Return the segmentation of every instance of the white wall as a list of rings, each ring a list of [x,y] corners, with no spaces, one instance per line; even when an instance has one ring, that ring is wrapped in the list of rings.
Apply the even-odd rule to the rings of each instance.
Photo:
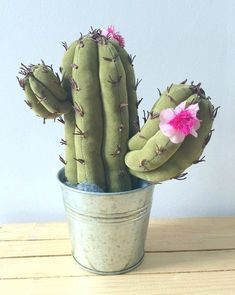
[[[70,42],[78,37],[80,32],[86,33],[90,27],[105,27],[112,23],[125,36],[127,51],[137,55],[135,66],[136,76],[144,79],[139,88],[139,97],[145,97],[142,108],[149,109],[157,97],[157,87],[163,89],[173,82],[180,82],[186,78],[202,83],[208,95],[212,97],[215,104],[222,106],[215,124],[216,131],[205,153],[207,161],[190,169],[187,181],[168,181],[156,187],[152,215],[158,217],[208,216],[235,215],[235,119],[235,98],[234,94],[235,84],[235,20],[235,1],[224,0],[174,1],[127,0],[111,1],[72,0],[68,1],[43,0],[33,1],[29,0],[15,1],[0,0],[0,56],[1,60],[0,81],[1,93],[0,156],[1,162],[0,177],[1,181],[0,204],[0,223],[34,221],[59,220],[65,218],[60,191],[55,175],[61,166],[57,156],[63,152],[58,142],[63,135],[63,127],[58,123],[49,122],[45,125],[28,110],[23,101],[24,97],[22,90],[17,86],[16,75],[21,61],[27,64],[39,62],[41,58],[58,68],[63,51],[60,41]]]

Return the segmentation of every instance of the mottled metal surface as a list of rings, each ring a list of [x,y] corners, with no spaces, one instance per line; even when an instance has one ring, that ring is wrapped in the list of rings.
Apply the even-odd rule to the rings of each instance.
[[[84,192],[67,186],[64,182],[64,172],[62,168],[57,175],[61,185],[66,213],[69,227],[72,245],[72,252],[75,259],[81,266],[87,270],[100,274],[117,274],[126,272],[137,266],[141,261],[144,255],[144,247],[150,212],[151,208],[154,185],[148,185],[143,188],[117,193],[96,193]]]

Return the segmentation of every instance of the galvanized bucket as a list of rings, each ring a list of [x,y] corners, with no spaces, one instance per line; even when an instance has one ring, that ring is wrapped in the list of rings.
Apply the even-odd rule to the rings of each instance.
[[[149,184],[145,183],[145,187],[141,187],[130,191],[114,193],[97,193],[80,191],[65,184],[64,169],[61,169],[58,174],[58,178],[60,182],[62,190],[65,209],[66,210],[72,245],[72,252],[73,256],[83,269],[98,274],[119,274],[127,272],[138,266],[141,262],[143,258],[145,241],[152,201],[154,186]]]

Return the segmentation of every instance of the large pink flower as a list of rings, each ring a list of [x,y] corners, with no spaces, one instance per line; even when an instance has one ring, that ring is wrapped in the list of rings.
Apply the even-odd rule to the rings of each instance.
[[[169,108],[161,111],[160,116],[160,122],[159,126],[161,131],[165,136],[169,137],[170,141],[176,144],[182,142],[186,136],[190,134],[197,138],[198,133],[195,131],[199,129],[201,121],[197,117],[197,113],[199,109],[198,103],[190,105],[191,106],[186,107],[186,102],[182,102],[182,103],[178,105],[175,109]]]
[[[113,27],[112,25],[107,28],[108,29],[103,29],[101,34],[106,37],[109,38],[113,39],[117,41],[118,41],[119,45],[122,47],[126,46],[125,45],[125,42],[123,37],[121,36],[119,32],[115,31],[114,25]]]

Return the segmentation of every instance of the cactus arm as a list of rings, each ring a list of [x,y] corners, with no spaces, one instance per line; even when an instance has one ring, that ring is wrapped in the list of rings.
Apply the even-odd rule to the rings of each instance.
[[[103,120],[101,94],[99,81],[98,56],[98,52],[97,43],[90,38],[83,38],[82,47],[76,46],[73,63],[75,65],[72,70],[72,91],[75,114],[76,125],[75,134],[75,143],[77,166],[77,172],[78,182],[84,182],[95,183],[104,190],[106,190],[106,184],[103,160],[102,161],[101,153],[103,134]]]
[[[158,130],[155,135],[152,136],[146,143],[142,149],[138,150],[131,151],[126,155],[125,160],[127,166],[133,170],[138,171],[148,171],[155,170],[167,161],[178,149],[182,143],[178,144],[175,144],[170,141],[168,137],[164,136],[160,130]],[[199,96],[195,94],[189,97],[186,101],[187,105],[198,102]]]
[[[26,102],[28,106],[32,109],[37,116],[47,119],[51,119],[56,117],[55,116],[54,114],[49,112],[38,100],[34,94],[30,86],[28,79],[28,77],[24,78],[24,87],[23,87],[26,98]]]
[[[130,138],[136,134],[139,130],[139,122],[137,106],[138,105],[137,98],[136,87],[136,83],[134,71],[132,61],[130,57],[124,48],[119,45],[116,41],[112,40],[109,41],[113,44],[119,55],[123,65],[125,71],[126,77],[126,83],[128,98],[129,123],[129,138]]]
[[[70,102],[68,101],[63,102],[58,99],[53,93],[53,92],[33,76],[29,76],[29,81],[31,88],[36,96],[40,102],[49,112],[60,115],[60,114],[67,113],[70,111],[72,106]],[[62,87],[60,87],[62,91],[63,91]]]
[[[36,80],[40,81],[40,83],[44,85],[44,87],[48,89],[49,91],[53,93],[53,94],[58,100],[62,102],[67,101],[67,95],[65,91],[61,86],[61,83],[58,75],[55,75],[53,71],[52,66],[49,67],[44,64],[44,61],[42,65],[35,66],[35,68],[33,71],[33,75]]]
[[[117,52],[111,43],[107,42],[106,44],[102,43],[98,43],[99,55],[99,75],[100,81],[104,115],[104,129],[103,150],[103,154],[108,191],[112,192],[115,191],[123,191],[131,189],[131,180],[126,170],[124,159],[124,157],[127,151],[127,143],[129,136],[129,126],[128,101],[126,87],[126,82],[125,71]]]
[[[211,130],[213,122],[213,118],[211,114],[213,107],[208,99],[202,99],[199,104],[200,108],[199,115],[199,119],[203,120],[200,128],[198,131],[198,137],[196,138],[190,135],[185,139],[183,143],[180,147],[175,153],[172,157],[156,170],[143,172],[138,172],[134,170],[130,170],[130,173],[142,179],[155,183],[178,177],[189,167],[196,161],[197,161],[203,152],[206,143],[211,134]]]
[[[159,129],[159,113],[164,109],[169,108],[173,108],[193,94],[193,89],[188,85],[182,84],[176,85],[176,84],[170,86],[160,97],[159,99],[154,105],[150,113],[150,115],[147,121],[138,133],[132,137],[129,141],[128,145],[130,150],[138,150],[142,148],[146,144],[147,140],[153,136]]]

